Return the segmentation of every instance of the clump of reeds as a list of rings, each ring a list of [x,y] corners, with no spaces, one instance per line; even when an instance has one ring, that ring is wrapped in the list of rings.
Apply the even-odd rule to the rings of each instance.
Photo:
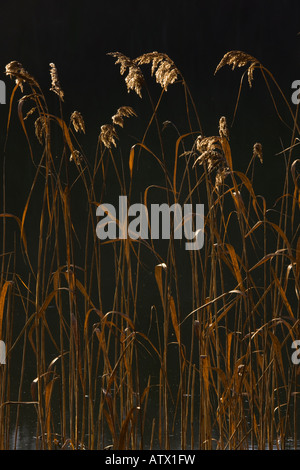
[[[132,59],[118,52],[112,54],[125,77],[127,89],[142,97],[142,88],[147,82],[140,68],[150,63],[152,75],[162,88],[157,104],[150,99],[152,113],[141,139],[128,150],[128,162],[115,157],[116,146],[123,143],[115,128],[124,126],[124,119],[137,115],[130,106],[121,106],[112,117],[112,122],[101,126],[95,154],[87,159],[74,134],[87,133],[81,112],[73,111],[68,126],[62,117],[49,112],[46,98],[36,80],[17,62],[8,63],[6,70],[22,93],[27,85],[32,91],[19,100],[18,113],[35,172],[21,215],[7,213],[4,197],[1,216],[3,227],[0,290],[0,334],[7,346],[6,364],[0,365],[0,445],[2,449],[16,446],[24,406],[29,407],[36,419],[36,449],[138,449],[151,448],[210,449],[285,448],[290,440],[297,449],[299,430],[297,368],[290,360],[291,341],[299,338],[300,291],[299,268],[299,178],[293,152],[299,132],[296,117],[289,108],[293,126],[291,141],[284,152],[286,171],[275,210],[269,211],[264,196],[256,194],[254,164],[257,158],[263,163],[262,145],[258,142],[244,152],[250,157],[246,173],[239,171],[225,116],[221,117],[216,135],[205,136],[185,81],[173,61],[165,54],[154,52]],[[96,236],[95,207],[116,194],[116,180],[122,195],[127,194],[130,204],[133,187],[140,191],[146,206],[152,194],[164,203],[205,203],[205,241],[201,251],[185,251],[181,242],[173,237],[165,241],[118,238],[99,242]],[[169,87],[177,82],[183,85],[187,120],[186,129],[176,137],[174,151],[165,145],[159,119],[160,104]],[[215,71],[226,65],[246,66],[250,87],[256,67],[277,86],[274,78],[258,60],[243,52],[233,51],[226,54]],[[135,168],[137,148],[140,158],[152,158],[156,166],[152,178],[163,176],[164,185],[152,180],[142,181]],[[59,82],[55,65],[50,64],[51,88],[62,103],[64,95]],[[148,130],[155,121],[160,149],[155,149],[147,142]],[[32,126],[43,152],[31,140],[30,116],[35,113],[36,118]],[[52,135],[61,132],[60,148]],[[28,103],[32,105],[23,117],[23,109]],[[195,112],[196,124],[190,111],[190,102]],[[129,182],[126,177],[125,164],[129,169]]]

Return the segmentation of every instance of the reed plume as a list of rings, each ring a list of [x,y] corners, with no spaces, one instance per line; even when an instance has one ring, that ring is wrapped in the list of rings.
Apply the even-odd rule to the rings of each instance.
[[[226,117],[224,116],[222,116],[219,121],[219,133],[220,137],[224,137],[228,139],[229,141],[229,131],[227,125]]]
[[[107,53],[118,60],[116,60],[115,64],[120,64],[120,72],[122,76],[128,69],[128,73],[125,79],[126,84],[128,93],[132,90],[136,92],[136,94],[142,99],[142,95],[141,93],[144,82],[144,78],[140,68],[135,62],[125,55],[119,52]]]
[[[216,68],[215,75],[223,66],[227,65],[231,65],[233,70],[238,67],[246,66],[249,62],[250,64],[247,71],[248,79],[249,86],[252,87],[253,75],[254,71],[256,67],[260,66],[260,62],[254,57],[248,54],[241,51],[234,50],[226,53],[221,60]]]
[[[224,163],[224,155],[220,141],[219,137],[215,136],[209,137],[205,137],[199,136],[196,140],[196,148],[200,154],[194,162],[193,167],[197,164],[201,165],[205,162],[208,168],[208,172],[210,172],[218,166]]]
[[[261,163],[263,163],[263,154],[262,147],[261,143],[255,143],[253,147],[253,158],[258,157]]]
[[[101,131],[99,136],[105,147],[110,148],[113,146],[116,147],[116,139],[118,139],[118,136],[114,127],[112,124],[105,124],[101,126]]]
[[[50,91],[52,91],[57,94],[62,101],[64,100],[64,93],[61,87],[58,77],[58,75],[56,67],[54,63],[50,63],[50,70],[51,82],[51,86]]]
[[[214,170],[216,170],[215,183],[215,188],[218,190],[224,179],[230,171],[224,151],[222,140],[225,137],[228,141],[229,137],[229,133],[226,119],[223,115],[219,121],[219,136],[205,137],[200,135],[196,140],[196,148],[199,154],[194,163],[193,168],[198,164],[201,165],[205,164],[205,165],[209,174]]]
[[[130,150],[128,162],[131,177],[128,182],[120,147],[120,158],[115,160],[113,151],[127,118],[138,115],[130,106],[121,106],[101,128],[94,158],[90,154],[89,165],[80,166],[85,154],[74,134],[85,133],[84,119],[77,110],[71,114],[69,126],[64,122],[61,102],[59,117],[49,111],[41,88],[19,63],[11,61],[6,70],[21,89],[25,82],[38,89],[18,100],[17,112],[35,164],[35,150],[23,121],[36,110],[35,133],[44,150],[37,150],[38,164],[20,217],[7,212],[3,197],[1,210],[2,238],[0,289],[0,336],[7,346],[7,365],[0,365],[0,450],[24,444],[18,434],[22,424],[21,410],[25,404],[36,422],[36,449],[113,449],[140,450],[147,448],[171,449],[174,444],[182,449],[273,449],[299,443],[299,430],[297,369],[291,361],[291,341],[299,336],[299,176],[292,152],[300,138],[296,118],[289,146],[284,152],[286,169],[282,182],[283,190],[276,202],[276,210],[269,210],[265,198],[255,193],[254,161],[257,156],[263,162],[262,144],[256,142],[246,174],[233,165],[236,146],[229,146],[229,130],[224,115],[220,118],[216,135],[204,136],[200,125],[193,131],[189,110],[189,93],[183,78],[167,55],[154,52],[132,60],[120,53],[114,53],[123,74],[128,71],[126,87],[141,96],[143,81],[140,65],[151,64],[152,74],[163,88],[143,136]],[[111,238],[99,243],[95,229],[95,207],[106,197],[114,197],[117,193],[134,198],[140,194],[145,204],[171,202],[196,204],[204,202],[204,245],[199,250],[185,251],[180,240],[171,235],[164,248],[154,239]],[[176,142],[164,141],[164,129],[173,121],[164,121],[159,109],[164,90],[180,76],[185,94],[184,109],[189,117],[183,134],[176,128]],[[234,51],[223,58],[217,69],[226,64],[236,67],[249,64],[248,79],[252,80],[255,67],[267,73],[254,57]],[[145,186],[144,175],[134,175],[135,151],[139,146],[141,157],[152,158],[154,164]],[[155,118],[162,151],[168,150],[167,159],[155,150],[155,139],[146,145],[145,137]],[[65,159],[52,158],[67,153],[78,169],[60,165]],[[51,70],[52,84],[59,96],[61,91],[54,64]],[[23,118],[22,106],[32,100],[35,106]],[[191,170],[190,161],[203,168],[201,177]],[[20,227],[19,235],[10,229],[10,219]],[[12,96],[7,128],[11,121],[15,86]],[[192,212],[190,228],[199,225]],[[23,401],[23,395],[31,393],[32,401]],[[20,376],[10,373],[21,365]],[[179,107],[174,117],[185,115]],[[188,141],[192,138],[192,150],[188,151]],[[34,378],[30,386],[25,376]],[[36,373],[32,375],[30,357]],[[175,227],[175,212],[171,223]]]
[[[138,65],[147,64],[152,64],[151,71],[152,77],[155,73],[156,81],[161,87],[167,90],[168,86],[176,81],[180,73],[178,69],[168,55],[164,53],[160,53],[156,51],[150,53],[146,53],[134,60]]]
[[[20,63],[16,61],[11,61],[10,63],[6,65],[5,70],[6,75],[10,77],[11,78],[15,77],[15,82],[20,88],[23,93],[23,84],[24,82],[29,84],[29,85],[38,87],[38,83],[36,81],[24,68],[21,63]]]
[[[83,159],[83,158],[79,151],[78,150],[74,150],[70,156],[70,161],[74,161],[76,165],[79,165],[80,163]]]
[[[118,108],[117,112],[111,117],[113,124],[105,124],[101,126],[101,131],[99,137],[100,139],[107,148],[111,148],[112,146],[116,147],[116,140],[118,137],[115,127],[117,125],[123,128],[124,122],[124,117],[138,116],[135,112],[132,107],[127,106],[123,106]]]
[[[46,116],[39,116],[36,120],[34,124],[35,126],[35,134],[37,138],[41,145],[42,145],[44,140],[46,136],[47,130],[47,120]]]
[[[124,119],[122,118],[126,117],[137,116],[137,115],[133,109],[134,108],[132,108],[128,106],[123,106],[119,108],[118,109],[115,115],[112,116],[112,120],[113,124],[118,125],[123,128],[124,123]]]
[[[229,169],[222,147],[221,142],[219,137],[205,137],[199,136],[196,140],[196,147],[200,155],[196,159],[193,165],[193,169],[197,164],[201,165],[205,165],[209,174],[216,170],[215,183],[215,188],[218,190],[224,179],[229,173]]]
[[[71,115],[70,119],[75,131],[77,132],[81,132],[85,133],[85,124],[82,116],[80,112],[78,111],[74,111]]]
[[[30,117],[28,116],[31,116],[37,109],[37,107],[32,107],[26,114],[25,118],[24,116],[24,121]]]

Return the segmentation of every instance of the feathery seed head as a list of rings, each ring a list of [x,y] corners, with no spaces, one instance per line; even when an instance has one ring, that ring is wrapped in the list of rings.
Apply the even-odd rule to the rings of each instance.
[[[253,158],[258,157],[262,165],[263,161],[263,156],[262,145],[259,143],[255,143],[253,147]]]
[[[143,55],[134,60],[139,65],[152,63],[151,75],[155,75],[157,83],[161,85],[161,87],[167,90],[168,86],[174,83],[180,74],[179,70],[177,68],[174,63],[167,54],[161,53],[154,51],[155,52],[143,54]]]
[[[42,146],[43,143],[43,138],[47,137],[46,136],[47,128],[47,120],[46,116],[39,116],[36,120],[34,126],[35,124],[35,132],[36,136]]]
[[[24,120],[28,119],[28,117],[34,113],[37,109],[37,107],[33,107],[26,113],[26,117],[25,115]]]
[[[70,161],[74,161],[77,166],[83,159],[83,158],[79,151],[78,150],[74,150],[71,155],[70,157]]]
[[[132,90],[136,92],[136,93],[141,99],[142,95],[141,92],[144,81],[144,78],[140,68],[135,62],[128,57],[123,54],[119,52],[115,52],[113,53],[109,53],[110,56],[117,58],[115,64],[120,64],[120,72],[122,76],[128,68],[128,73],[125,79],[125,81],[128,93]]]
[[[218,192],[220,187],[222,185],[226,176],[230,174],[230,171],[228,167],[220,167],[217,171],[215,179],[215,187]]]
[[[85,124],[82,116],[80,112],[78,111],[74,111],[71,115],[70,119],[75,131],[77,132],[81,132],[85,133]]]
[[[119,139],[114,125],[118,125],[123,128],[124,122],[124,117],[138,116],[135,112],[132,107],[127,106],[123,106],[117,109],[116,114],[112,116],[112,120],[113,124],[105,124],[101,126],[101,131],[99,137],[100,139],[107,148],[111,148],[113,144],[116,148],[116,139]]]
[[[137,116],[137,115],[133,109],[131,107],[127,106],[123,106],[118,109],[116,114],[112,116],[112,118],[113,124],[118,125],[121,127],[123,127],[124,123],[124,119],[122,118],[126,117]]]
[[[23,82],[27,83],[32,86],[38,86],[38,85],[34,78],[23,68],[22,64],[16,61],[11,61],[10,63],[6,65],[5,70],[6,75],[10,77],[10,78],[14,77],[17,85],[20,86],[21,91],[23,92]]]
[[[227,125],[226,117],[224,116],[222,116],[219,121],[219,133],[220,137],[227,137],[225,138],[229,139],[229,133]]]
[[[118,139],[118,137],[114,127],[112,124],[106,124],[101,126],[101,131],[99,137],[100,139],[107,148],[111,148],[113,144],[116,148],[116,139]]]
[[[19,104],[23,103],[28,100],[35,100],[35,93],[28,95],[23,95],[19,100]],[[28,119],[28,117],[34,113],[37,109],[36,105],[27,112],[24,118],[24,120]]]
[[[226,53],[216,68],[215,73],[221,68],[225,65],[231,65],[233,71],[237,67],[241,67],[246,65],[250,63],[247,74],[248,74],[248,78],[249,86],[252,87],[253,76],[254,70],[256,67],[260,66],[260,62],[254,57],[241,51],[234,50]]]
[[[56,67],[54,63],[50,63],[49,66],[50,66],[51,86],[50,90],[57,94],[62,101],[63,101],[64,95],[64,93],[62,89],[61,88]]]

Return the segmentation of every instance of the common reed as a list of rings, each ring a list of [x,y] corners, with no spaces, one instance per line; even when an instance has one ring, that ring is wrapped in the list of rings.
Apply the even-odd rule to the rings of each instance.
[[[298,392],[298,366],[291,362],[292,341],[299,338],[300,252],[299,223],[300,191],[295,150],[299,136],[297,118],[272,75],[258,60],[243,52],[231,51],[223,57],[215,71],[226,65],[246,66],[250,87],[253,82],[255,69],[261,72],[270,92],[273,84],[287,106],[292,137],[281,154],[285,164],[281,194],[273,207],[268,208],[265,196],[255,192],[256,159],[264,165],[262,144],[254,141],[252,149],[245,148],[243,158],[249,161],[246,173],[240,170],[225,117],[221,115],[215,135],[205,134],[187,84],[174,63],[166,54],[154,52],[132,59],[118,52],[112,54],[125,78],[126,88],[142,98],[142,88],[148,91],[144,99],[149,114],[140,141],[128,144],[117,131],[117,126],[126,132],[127,118],[144,119],[129,106],[120,106],[107,124],[100,123],[94,156],[86,157],[79,139],[89,131],[80,112],[74,110],[67,125],[62,113],[64,96],[55,65],[50,63],[51,88],[59,101],[60,115],[49,112],[46,96],[38,83],[18,62],[8,63],[5,73],[16,80],[9,106],[5,154],[8,159],[16,95],[20,93],[17,112],[27,143],[33,177],[21,213],[14,214],[7,211],[6,190],[9,183],[4,172],[1,217],[3,227],[0,290],[0,338],[6,342],[6,364],[0,365],[0,449],[22,447],[18,440],[20,425],[35,420],[36,432],[31,445],[38,449],[170,449],[282,449],[299,447]],[[116,186],[119,195],[128,195],[128,204],[135,203],[137,193],[147,207],[153,202],[205,204],[204,246],[201,250],[186,251],[180,239],[161,240],[120,238],[100,241],[96,235],[96,206],[116,197]],[[168,107],[168,90],[171,85],[183,94],[186,128],[180,133],[173,122],[161,126],[160,111],[163,100]],[[142,67],[149,65],[160,91],[157,102],[151,96]],[[153,172],[142,177],[143,161],[153,161]],[[165,137],[169,130],[176,133],[173,147]]]

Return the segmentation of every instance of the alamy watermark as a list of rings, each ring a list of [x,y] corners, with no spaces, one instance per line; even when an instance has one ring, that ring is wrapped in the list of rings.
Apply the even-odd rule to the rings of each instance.
[[[185,250],[198,250],[202,248],[204,243],[204,204],[196,204],[194,212],[192,204],[184,204],[182,208],[181,204],[175,203],[171,206],[165,203],[161,204],[150,204],[150,215],[147,206],[138,202],[128,207],[127,196],[119,196],[119,205],[118,212],[112,204],[102,204],[97,207],[96,215],[101,218],[96,227],[96,231],[97,237],[101,240],[112,239],[124,239],[128,238],[135,239],[148,239],[150,234],[151,239],[171,239],[171,226],[173,226],[173,235],[174,239],[186,238]]]
[[[300,340],[294,340],[291,346],[293,350],[294,348],[295,350],[292,354],[291,359],[293,364],[295,365],[299,365],[300,363]]]
[[[6,104],[6,86],[4,81],[0,80],[0,104]]]
[[[5,341],[0,340],[0,364],[6,364],[6,346],[4,342]]]
[[[300,102],[300,80],[294,80],[291,87],[293,89],[295,89],[296,90],[292,93],[291,98],[293,104],[298,105]]]

